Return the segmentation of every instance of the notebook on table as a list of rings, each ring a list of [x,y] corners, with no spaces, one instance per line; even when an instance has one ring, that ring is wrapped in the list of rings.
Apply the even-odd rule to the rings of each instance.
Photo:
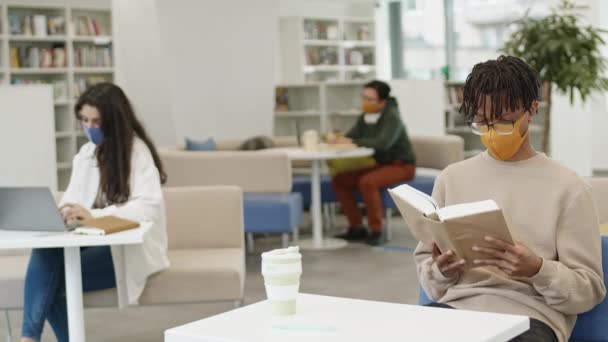
[[[75,234],[92,235],[107,235],[137,228],[141,225],[137,222],[124,219],[114,216],[104,216],[102,217],[79,221],[81,227],[75,229]]]
[[[493,200],[489,200],[453,205],[441,208],[432,197],[408,185],[404,184],[389,190],[391,196],[398,208],[413,236],[418,240],[428,244],[436,243],[441,251],[453,250],[458,257],[465,259],[467,268],[477,267],[473,263],[473,259],[487,259],[488,255],[471,250],[474,245],[491,247],[484,239],[485,235],[501,239],[513,245],[513,239],[502,211]]]

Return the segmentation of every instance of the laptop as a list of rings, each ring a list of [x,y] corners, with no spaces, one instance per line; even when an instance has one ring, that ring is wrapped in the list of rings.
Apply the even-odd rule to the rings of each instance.
[[[56,232],[67,231],[73,229],[72,225],[66,225],[63,220],[53,196],[49,188],[41,187],[0,187],[0,230],[31,231],[51,231]]]

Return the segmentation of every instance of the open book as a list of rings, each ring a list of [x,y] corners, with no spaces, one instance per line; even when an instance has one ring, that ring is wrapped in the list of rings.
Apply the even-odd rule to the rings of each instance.
[[[486,259],[490,256],[472,250],[472,246],[490,246],[484,240],[484,236],[492,236],[513,244],[509,228],[501,210],[493,200],[459,204],[440,208],[434,199],[428,195],[407,185],[403,185],[388,190],[411,232],[416,239],[430,245],[435,242],[441,251],[453,250],[459,258],[465,258],[467,268],[475,267],[473,259]]]

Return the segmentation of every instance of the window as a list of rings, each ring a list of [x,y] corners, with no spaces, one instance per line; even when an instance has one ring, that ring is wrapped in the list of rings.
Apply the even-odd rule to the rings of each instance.
[[[402,38],[404,75],[406,78],[421,79],[433,79],[441,76],[441,68],[446,65],[445,44],[445,33],[443,13],[443,1],[439,0],[425,1],[424,9],[415,5],[419,4],[423,1],[413,1],[417,10],[417,16],[409,15],[410,11],[410,0],[407,7],[402,8]]]
[[[540,0],[426,0],[403,0],[402,5],[402,23],[403,74],[405,78],[422,79],[440,79],[449,77],[450,80],[463,81],[470,72],[473,66],[482,61],[497,58],[503,45],[513,28],[512,22],[522,17],[528,12],[530,16],[540,17],[549,13],[549,4]],[[450,44],[445,44],[448,38]]]

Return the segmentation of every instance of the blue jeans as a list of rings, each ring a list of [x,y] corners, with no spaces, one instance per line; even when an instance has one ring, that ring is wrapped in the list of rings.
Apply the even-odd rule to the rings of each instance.
[[[67,309],[65,289],[64,258],[64,251],[60,248],[52,248],[48,249],[34,249],[30,258],[25,281],[24,313],[22,327],[22,336],[31,338],[40,341],[45,321],[48,320],[59,342],[65,342],[69,341],[67,318]],[[81,262],[84,292],[112,288],[116,287],[115,276],[110,247],[95,247],[81,248]]]

